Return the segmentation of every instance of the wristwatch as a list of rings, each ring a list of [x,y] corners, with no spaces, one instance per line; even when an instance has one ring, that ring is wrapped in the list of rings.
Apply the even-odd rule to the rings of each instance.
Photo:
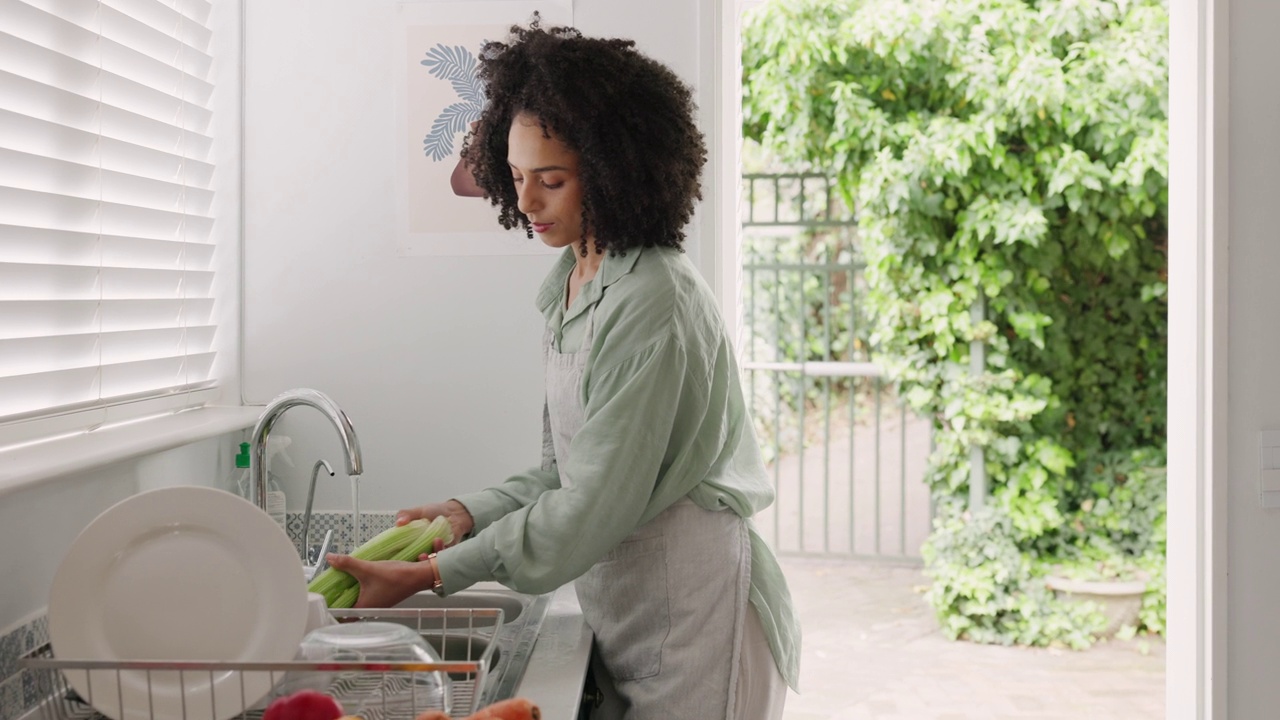
[[[444,597],[443,584],[438,564],[436,560],[437,556],[436,552],[429,553],[426,559],[432,570],[434,578],[433,583],[429,589],[440,597]]]

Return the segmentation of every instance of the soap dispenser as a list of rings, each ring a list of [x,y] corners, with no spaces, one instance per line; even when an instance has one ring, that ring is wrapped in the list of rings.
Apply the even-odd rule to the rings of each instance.
[[[239,495],[245,499],[249,499],[249,490],[250,444],[242,441],[239,445],[239,453],[235,456],[234,461],[235,470],[233,471],[232,476],[236,481],[235,486],[238,490]]]
[[[267,473],[266,512],[278,525],[283,531],[287,532],[286,497],[273,473]],[[239,452],[235,458],[235,463],[239,476],[238,485],[240,496],[252,500],[249,495],[250,442],[241,442],[239,448]],[[269,440],[269,448],[273,444]]]

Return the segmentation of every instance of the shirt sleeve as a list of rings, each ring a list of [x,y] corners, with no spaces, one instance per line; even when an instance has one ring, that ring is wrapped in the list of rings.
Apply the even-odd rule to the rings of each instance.
[[[481,580],[495,580],[522,593],[546,593],[580,576],[637,527],[666,469],[678,459],[680,438],[688,438],[691,429],[685,419],[705,414],[706,387],[690,375],[687,355],[672,334],[666,334],[611,368],[589,374],[583,425],[573,439],[564,466],[559,467],[560,486],[540,494],[533,502],[508,512],[472,538],[440,553],[438,559],[445,593],[457,592]]]
[[[474,525],[470,535],[475,535],[503,516],[533,502],[546,491],[560,487],[559,471],[556,466],[552,442],[548,408],[544,400],[543,419],[543,437],[542,460],[540,467],[511,477],[499,486],[453,498],[465,506],[472,517]]]
[[[453,498],[465,506],[472,517],[474,524],[471,534],[479,533],[499,519],[510,513],[528,505],[538,499],[543,493],[560,486],[559,476],[554,470],[548,471],[536,467],[512,476],[500,485],[473,493],[461,495]]]

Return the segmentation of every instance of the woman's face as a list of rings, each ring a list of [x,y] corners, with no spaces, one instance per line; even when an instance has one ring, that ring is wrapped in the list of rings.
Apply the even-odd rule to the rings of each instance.
[[[521,112],[514,119],[509,133],[508,159],[518,200],[518,209],[529,218],[533,230],[546,245],[557,248],[565,247],[578,242],[582,236],[582,190],[578,173],[578,156],[556,136],[545,137],[536,116]]]

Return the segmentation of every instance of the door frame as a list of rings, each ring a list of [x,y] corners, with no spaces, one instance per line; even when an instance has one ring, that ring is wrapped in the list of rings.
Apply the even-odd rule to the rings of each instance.
[[[1227,605],[1228,420],[1227,393],[1228,347],[1228,10],[1229,0],[1170,0],[1170,55],[1169,192],[1168,536],[1167,553],[1168,607],[1166,657],[1166,717],[1172,720],[1223,720],[1228,717],[1227,688],[1228,628]]]

